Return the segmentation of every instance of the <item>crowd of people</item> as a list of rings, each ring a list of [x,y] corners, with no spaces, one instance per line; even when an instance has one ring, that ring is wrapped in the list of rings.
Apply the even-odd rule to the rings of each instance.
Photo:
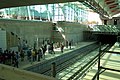
[[[10,65],[18,68],[19,67],[19,63],[20,61],[24,61],[25,57],[27,57],[27,60],[32,63],[35,61],[40,61],[41,59],[45,59],[46,50],[49,54],[55,54],[54,47],[53,43],[48,43],[46,44],[42,44],[42,46],[38,49],[34,48],[36,47],[32,48],[28,48],[27,50],[20,49],[19,51],[8,50],[4,50],[4,52],[1,47],[0,50],[0,63]],[[64,45],[62,42],[59,47],[60,47],[62,54],[64,50]],[[70,50],[71,48],[71,42],[70,44]]]
[[[0,63],[14,66],[14,67],[18,67],[18,65],[19,53],[17,52],[12,51],[8,50],[4,50],[3,52],[1,47],[0,50]]]

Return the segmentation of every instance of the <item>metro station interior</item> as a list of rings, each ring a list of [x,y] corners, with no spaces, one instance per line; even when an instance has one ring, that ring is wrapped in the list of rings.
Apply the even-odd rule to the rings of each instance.
[[[0,80],[120,80],[120,0],[1,0],[0,5]]]

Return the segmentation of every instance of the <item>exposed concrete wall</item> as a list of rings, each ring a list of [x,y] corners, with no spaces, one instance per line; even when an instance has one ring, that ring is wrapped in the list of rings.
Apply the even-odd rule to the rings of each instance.
[[[34,42],[38,40],[38,43],[40,43],[44,40],[42,39],[52,39],[53,36],[54,38],[54,40],[62,42],[66,40],[71,41],[74,43],[76,43],[83,40],[83,31],[86,30],[87,30],[87,26],[85,25],[83,25],[79,23],[70,22],[60,21],[57,23],[57,27],[62,29],[62,32],[58,31],[54,31],[52,30],[53,28],[53,23],[51,22],[46,22],[34,21],[18,20],[12,20],[4,19],[0,19],[0,27],[4,29],[8,32],[13,32],[17,37],[18,35],[18,39],[20,37],[25,40],[27,40],[28,44],[30,44],[33,48]]]
[[[0,30],[0,49],[1,47],[4,51],[7,47],[7,43],[6,38],[6,31],[4,31]]]
[[[9,48],[14,47],[18,45],[18,37],[17,39],[16,35],[12,35],[12,34],[4,30],[3,31],[0,27],[0,48],[4,49],[2,50],[11,49]]]
[[[107,25],[114,25],[114,20],[117,20],[117,26],[120,26],[120,17],[114,17],[111,19],[102,19],[103,24],[104,24],[104,20],[107,20]]]
[[[112,19],[109,19],[107,22],[108,25],[113,25],[114,23]]]
[[[9,32],[12,32],[17,35],[23,39],[27,40],[29,44],[33,46],[34,42],[38,37],[39,41],[41,40],[41,41],[45,38],[50,39],[51,37],[52,23],[53,22],[46,22],[34,21],[30,21],[22,20],[24,21],[18,20],[14,20],[0,19],[0,27],[4,29]]]
[[[86,30],[87,30],[87,26],[79,23],[69,22],[60,21],[59,23],[58,21],[58,27],[60,27],[64,30],[63,34],[65,35],[65,39],[69,41],[73,41],[73,43],[76,43],[83,40],[83,31]]]

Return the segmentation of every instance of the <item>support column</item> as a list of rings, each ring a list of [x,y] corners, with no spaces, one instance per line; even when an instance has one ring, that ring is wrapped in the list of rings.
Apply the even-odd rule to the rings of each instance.
[[[99,80],[99,76],[100,68],[100,61],[101,49],[101,41],[99,45],[99,49],[98,62],[98,69],[97,80]]]
[[[51,76],[54,77],[56,76],[56,71],[55,62],[53,62],[51,66]]]
[[[31,15],[30,8],[31,7],[27,6],[28,16],[29,14],[29,20],[31,20]]]

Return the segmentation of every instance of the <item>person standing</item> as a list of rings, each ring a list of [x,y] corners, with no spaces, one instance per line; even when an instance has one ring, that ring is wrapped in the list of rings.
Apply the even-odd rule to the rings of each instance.
[[[43,51],[41,47],[38,51],[38,60],[39,62],[42,57]]]
[[[27,58],[30,63],[31,61],[31,55],[32,53],[30,48],[27,52]]]
[[[68,40],[66,40],[66,48],[68,48]]]
[[[34,63],[35,60],[35,50],[33,48],[32,53],[32,57]]]
[[[69,44],[70,50],[71,48],[71,44],[72,44],[70,40]]]
[[[61,51],[63,54],[64,47],[63,43],[61,43]]]
[[[51,50],[53,54],[55,54],[54,47],[53,41],[51,44]]]
[[[22,49],[20,53],[21,61],[24,61],[24,53],[25,53]]]
[[[45,44],[46,45],[42,45],[42,52],[43,50],[42,55],[43,59],[45,59],[45,53],[47,49],[47,45]]]
[[[14,67],[17,67],[18,69],[19,65],[18,67],[19,63],[19,56],[18,52],[16,52],[15,57],[14,63]]]

